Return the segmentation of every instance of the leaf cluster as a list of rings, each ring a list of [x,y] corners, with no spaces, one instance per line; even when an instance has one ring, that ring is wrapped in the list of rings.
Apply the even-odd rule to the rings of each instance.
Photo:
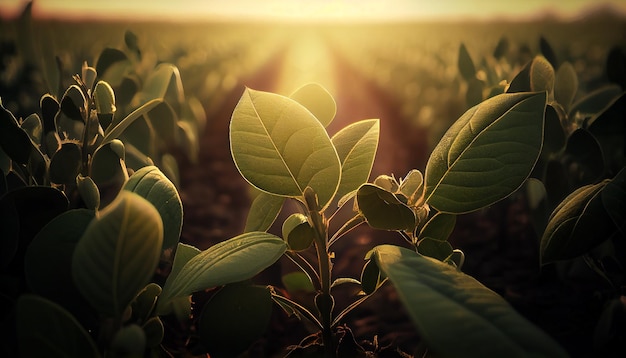
[[[288,287],[304,289],[314,293],[314,303],[296,302],[278,288],[272,290],[272,299],[288,313],[308,321],[321,331],[315,340],[319,351],[332,357],[341,351],[333,337],[345,316],[389,281],[395,286],[429,348],[440,356],[458,356],[459,340],[473,347],[477,356],[511,354],[565,356],[564,352],[547,336],[514,312],[503,299],[460,271],[464,257],[460,250],[454,250],[447,240],[455,224],[457,215],[481,209],[509,196],[524,184],[540,155],[544,130],[544,115],[547,99],[547,91],[506,93],[495,96],[470,109],[454,123],[431,154],[424,173],[414,169],[400,180],[388,175],[378,176],[372,183],[368,181],[378,143],[379,127],[378,120],[364,120],[345,127],[332,136],[327,134],[326,127],[335,114],[335,102],[326,90],[315,84],[308,84],[288,96],[246,89],[234,111],[230,128],[231,150],[236,165],[243,177],[259,192],[251,206],[246,227],[251,233],[269,230],[288,200],[294,200],[296,210],[282,224],[282,238],[288,246],[286,254],[302,271],[284,276]],[[341,277],[333,278],[333,262],[341,259],[331,250],[333,245],[356,227],[365,223],[375,229],[394,231],[406,239],[409,249],[386,245],[377,246],[368,254],[360,278]],[[334,290],[340,285],[357,285],[360,289],[347,307],[335,307]],[[509,332],[490,316],[495,305],[509,318],[506,327],[519,327]],[[485,343],[503,335],[509,335],[511,345],[498,347]],[[331,223],[339,218],[339,211],[348,211],[350,219],[332,225],[340,228],[330,233]],[[463,325],[453,323],[460,315],[468,315]],[[317,260],[310,260],[305,250],[314,250]],[[443,304],[449,305],[449,309],[433,309]],[[490,333],[478,327],[486,324]],[[481,331],[481,337],[467,333]]]

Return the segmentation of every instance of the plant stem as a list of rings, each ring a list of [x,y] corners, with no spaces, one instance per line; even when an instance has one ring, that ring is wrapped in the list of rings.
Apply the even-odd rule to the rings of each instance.
[[[322,329],[322,337],[325,355],[327,357],[335,357],[332,330],[332,313],[334,304],[334,300],[331,294],[331,275],[332,265],[331,258],[328,251],[328,222],[319,210],[316,196],[305,192],[305,201],[309,217],[312,226],[315,230],[315,245],[318,260],[321,291],[316,298],[315,302],[320,314]]]

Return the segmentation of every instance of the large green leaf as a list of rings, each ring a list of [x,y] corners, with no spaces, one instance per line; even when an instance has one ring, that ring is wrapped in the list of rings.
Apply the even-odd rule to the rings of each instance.
[[[286,197],[278,196],[263,192],[259,192],[252,202],[250,207],[245,226],[244,232],[261,231],[267,231],[272,225],[278,216],[283,206]]]
[[[336,198],[341,198],[346,194],[356,189],[362,184],[367,182],[372,168],[378,145],[380,126],[378,119],[371,119],[357,122],[350,125],[337,132],[332,138],[332,142],[336,149],[341,163],[341,180],[336,194]]]
[[[336,112],[336,104],[331,94],[322,86],[316,83],[311,83],[303,86],[294,91],[289,97],[305,107],[326,127],[331,123],[335,116]]]
[[[249,346],[263,335],[269,325],[272,309],[272,301],[270,292],[267,287],[251,285],[244,283],[235,283],[224,287],[211,298],[204,307],[200,316],[198,330],[201,342],[206,346],[211,357],[235,357],[247,350]]]
[[[112,316],[121,314],[139,291],[145,286],[153,275],[159,260],[163,239],[163,225],[160,215],[153,205],[139,195],[126,191],[121,191],[117,198],[107,207],[98,213],[97,217],[91,222],[75,249],[72,262],[72,273],[76,284],[80,291],[99,312]]]
[[[172,247],[178,243],[182,229],[183,221],[183,208],[181,199],[175,186],[156,166],[147,166],[140,169],[133,174],[124,185],[124,189],[138,194],[150,202],[158,211],[163,222],[163,249]]]
[[[382,245],[376,247],[368,254],[392,282],[418,330],[430,349],[439,357],[566,357],[567,355],[551,338],[534,326],[515,311],[505,300],[473,278],[459,271],[452,266],[418,254],[408,249],[390,245]]]
[[[285,252],[287,247],[283,239],[271,234],[263,232],[249,232],[217,244],[191,258],[180,270],[174,279],[166,281],[159,303],[161,305],[166,305],[172,298],[189,295],[198,291],[217,286],[240,281],[250,278],[275,262]]]
[[[311,187],[317,195],[320,206],[325,207],[337,190],[341,174],[341,165],[334,147],[323,125],[304,107],[295,101],[276,94],[246,89],[234,111],[230,126],[231,152],[236,165],[244,178],[257,188],[273,194],[291,197],[300,197],[306,187]]]
[[[617,228],[606,211],[602,202],[601,192],[607,184],[608,179],[600,183],[579,188],[564,199],[550,216],[549,221],[541,239],[540,249],[541,261],[545,264],[553,261],[574,258],[587,252],[607,239],[616,232]]]
[[[58,302],[75,304],[80,296],[72,280],[72,271],[71,266],[74,249],[87,227],[94,217],[94,211],[85,209],[72,209],[59,215],[53,219],[39,231],[27,249],[24,261],[24,269],[28,285],[33,292]]]
[[[392,193],[380,187],[373,184],[363,184],[358,190],[356,198],[359,212],[365,217],[369,225],[374,228],[386,230],[401,230],[410,231],[414,229],[416,224],[416,219],[413,210],[403,203]]]
[[[426,202],[441,212],[462,213],[473,211],[489,205],[509,195],[521,186],[532,170],[540,153],[542,143],[546,100],[546,92],[503,94],[493,97],[470,109],[453,124],[433,151],[427,164],[425,177],[426,195]]]
[[[100,357],[95,344],[89,335],[73,316],[60,306],[39,296],[31,295],[23,295],[18,299],[16,308],[18,341],[21,357]]]

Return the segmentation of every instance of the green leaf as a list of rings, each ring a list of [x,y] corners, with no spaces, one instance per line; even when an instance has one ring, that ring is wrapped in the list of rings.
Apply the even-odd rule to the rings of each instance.
[[[156,313],[159,315],[165,315],[173,312],[181,321],[186,320],[191,313],[191,298],[182,296],[166,302],[161,298],[157,303]],[[185,244],[179,242],[176,250],[176,254],[174,257],[174,262],[172,265],[172,270],[165,281],[165,285],[171,285],[171,282],[175,281],[183,267],[186,265],[189,260],[201,252],[199,249],[193,246]]]
[[[566,112],[570,109],[578,89],[578,78],[573,65],[568,62],[564,62],[558,69],[556,73],[554,92],[554,96],[556,101],[563,106]]]
[[[115,99],[115,95],[113,90],[107,82],[103,81],[98,81],[95,87],[93,95],[93,99],[95,103],[97,113],[104,115],[111,115],[116,112]]]
[[[459,71],[463,78],[467,81],[475,77],[476,73],[475,67],[470,55],[467,49],[462,42],[460,45],[458,57],[458,67]]]
[[[330,93],[322,86],[316,83],[312,83],[301,86],[288,97],[299,103],[309,110],[320,122],[324,127],[328,127],[334,118],[336,113],[336,104],[334,99]]]
[[[105,48],[100,54],[96,63],[96,71],[98,75],[102,78],[104,78],[108,69],[117,63],[124,62],[124,63],[128,61],[127,56],[121,51],[117,49],[111,48]]]
[[[530,74],[531,66],[534,60],[530,60],[511,81],[505,93],[511,93],[526,92],[531,91]]]
[[[440,241],[446,241],[452,232],[455,226],[456,222],[456,215],[447,214],[443,213],[436,213],[424,226],[420,231],[418,238],[429,238]]]
[[[195,129],[194,125],[189,122],[185,121],[179,121],[177,124],[177,132],[176,141],[179,146],[181,146],[188,158],[192,164],[196,164],[198,160],[199,144],[200,139],[198,133]]]
[[[85,122],[86,118],[85,108],[86,100],[84,95],[79,86],[75,85],[71,85],[66,91],[63,96],[61,100],[61,110],[66,116],[72,120],[81,122]]]
[[[30,138],[32,142],[36,144],[40,144],[43,136],[43,125],[41,120],[37,114],[30,114],[21,124],[21,128],[26,131]]]
[[[375,262],[369,260],[369,257],[366,257],[367,260],[363,267],[360,278],[361,282],[361,286],[364,293],[369,295],[373,293],[382,283],[383,279],[379,269]]]
[[[0,102],[0,147],[12,160],[21,165],[26,165],[30,156],[32,145],[30,138],[26,131],[20,128],[17,121],[11,112],[3,107]]]
[[[618,97],[623,94],[623,90],[618,85],[607,85],[591,92],[574,103],[571,108],[568,115],[571,118],[578,118],[582,119],[591,117],[597,114],[604,109]]]
[[[553,261],[573,258],[584,254],[610,237],[617,229],[604,208],[601,197],[601,192],[609,180],[597,184],[584,186],[578,189],[565,198],[553,212],[541,239],[540,248],[541,262],[545,264]]]
[[[550,63],[544,56],[538,56],[534,58],[531,64],[530,71],[530,85],[531,91],[536,92],[546,91],[549,95],[554,90],[555,74],[554,69]]]
[[[135,33],[129,30],[127,30],[124,35],[124,40],[127,48],[133,52],[137,57],[138,60],[141,60],[141,52],[138,45],[138,39]]]
[[[143,328],[134,323],[120,328],[115,334],[111,342],[110,349],[112,356],[119,357],[139,357],[143,355],[146,345],[146,336]]]
[[[102,141],[102,144],[105,144],[119,137],[123,133],[126,128],[136,120],[154,108],[163,101],[160,99],[154,99],[147,102],[135,110],[123,119],[117,123],[113,124],[106,129],[105,135]]]
[[[383,174],[378,176],[374,179],[373,184],[382,188],[392,193],[397,193],[399,189],[400,184],[398,183],[396,179],[393,175],[391,176]]]
[[[510,44],[507,38],[503,36],[500,39],[494,50],[493,55],[494,58],[499,60],[500,59],[506,55],[509,49]]]
[[[311,293],[315,292],[315,288],[309,276],[303,272],[299,271],[295,271],[284,275],[281,277],[281,281],[288,292],[293,293],[300,292],[304,292]]]
[[[47,133],[56,130],[55,119],[54,119],[60,109],[60,105],[56,98],[49,94],[45,94],[45,95],[41,97],[40,102],[41,113],[42,117],[41,116],[44,132]]]
[[[294,213],[287,218],[283,223],[282,230],[283,239],[287,242],[289,249],[296,251],[306,250],[310,247],[314,240],[315,236],[315,230],[308,221],[307,217],[305,215],[298,213]]]
[[[606,63],[606,74],[610,82],[618,84],[622,88],[626,89],[626,51],[618,45],[614,45],[609,52],[607,56]]]
[[[440,357],[567,357],[567,353],[548,336],[521,316],[501,297],[471,277],[459,271],[452,266],[420,255],[408,249],[390,245],[382,245],[374,248],[371,254],[376,263],[392,282],[418,330],[430,350]]]
[[[624,118],[624,113],[626,113],[626,93],[624,93],[616,99],[603,111],[589,120],[587,128],[590,133],[596,138],[602,149],[602,153],[605,163],[608,175],[611,176],[617,173],[622,167],[626,166],[626,126]]]
[[[263,335],[269,325],[272,309],[272,302],[270,290],[266,287],[239,283],[225,286],[212,297],[205,305],[200,316],[198,329],[201,342],[208,350],[211,357],[235,357],[247,350],[249,346]]]
[[[171,272],[166,279],[165,286],[171,286],[173,281],[175,281],[182,269],[190,259],[201,253],[199,249],[193,246],[185,244],[179,242],[175,254]],[[170,300],[170,302],[166,302],[162,299],[158,300],[157,310],[157,314],[162,315],[169,314],[173,309],[176,313],[177,308],[180,308],[184,302],[190,312],[191,309],[190,300],[184,300],[185,297],[179,297],[178,299]]]
[[[26,252],[24,260],[24,267],[27,284],[33,292],[57,302],[77,303],[77,299],[73,296],[79,294],[72,279],[72,256],[76,245],[79,241],[87,227],[94,217],[94,211],[85,209],[73,209],[60,214],[43,227],[33,239]]]
[[[73,256],[72,267],[73,278],[80,291],[99,312],[111,316],[120,315],[137,294],[148,282],[153,275],[159,260],[163,239],[163,225],[159,213],[149,202],[138,195],[127,191],[121,191],[117,198],[108,206],[100,212],[87,228],[82,238],[77,245]]]
[[[195,292],[209,288],[230,283],[242,281],[250,278],[277,261],[287,248],[286,243],[280,238],[272,234],[261,232],[249,232],[219,243],[213,246],[190,259],[180,270],[174,278],[166,282],[158,304],[167,304],[172,298],[190,295]]]
[[[407,202],[409,206],[415,205],[422,195],[423,189],[423,174],[418,170],[414,169],[409,172],[401,182],[399,187],[399,191],[407,198]]]
[[[369,225],[374,228],[386,230],[400,230],[411,231],[415,228],[416,220],[414,213],[408,206],[403,203],[392,193],[378,186],[371,184],[363,184],[358,190],[356,199],[359,211],[366,219]]]
[[[602,202],[606,211],[611,218],[618,229],[621,230],[622,234],[626,233],[626,169],[622,169],[605,187],[602,191],[601,196]]]
[[[380,126],[378,119],[371,119],[357,122],[350,125],[337,132],[331,139],[339,157],[341,164],[341,179],[335,198],[341,198],[346,194],[356,189],[362,184],[367,182],[372,168],[378,145]]]
[[[60,306],[39,296],[31,295],[23,295],[18,299],[16,307],[18,341],[21,357],[100,357],[95,344],[89,335],[73,316]]]
[[[449,242],[440,240],[433,238],[425,237],[418,242],[417,249],[420,254],[442,261],[446,260],[453,252],[453,249]]]
[[[492,204],[506,197],[519,188],[530,174],[539,156],[543,137],[544,113],[547,96],[543,93],[522,93],[504,94],[493,97],[470,109],[453,124],[431,154],[425,171],[426,202],[439,211],[456,214],[470,212]]]
[[[13,259],[18,265],[20,271],[26,249],[36,235],[48,222],[68,209],[69,203],[63,192],[55,188],[44,186],[28,186],[10,190],[0,198],[0,243],[0,268],[6,267]]]
[[[81,67],[81,78],[83,81],[87,89],[91,89],[95,87],[94,86],[97,76],[97,73],[95,68],[88,65],[86,61],[84,61]]]
[[[565,168],[569,170],[569,179],[575,188],[596,182],[603,175],[605,167],[602,150],[599,142],[590,132],[580,127],[572,133],[568,138],[561,160]]]
[[[172,107],[167,102],[161,102],[145,114],[145,116],[156,134],[158,139],[162,141],[166,145],[175,143],[178,119],[178,118]]]
[[[306,187],[311,187],[317,195],[319,204],[323,209],[333,197],[338,187],[341,174],[341,163],[324,127],[306,108],[291,99],[276,94],[246,89],[235,109],[230,123],[231,153],[238,169],[246,180],[259,189],[277,195],[292,197],[300,197]]]
[[[164,337],[165,333],[164,326],[159,316],[151,318],[145,322],[142,326],[142,328],[146,337],[146,347],[151,348],[157,348],[161,343]]]
[[[147,321],[151,316],[156,306],[157,300],[162,291],[162,289],[158,284],[154,283],[150,283],[140,291],[132,302],[131,304],[132,312],[132,317],[136,320],[143,322]]]
[[[483,89],[485,85],[483,81],[477,78],[471,78],[467,80],[467,88],[465,98],[467,107],[472,107],[478,104],[483,101]]]
[[[562,150],[566,142],[566,135],[560,119],[558,113],[552,105],[547,105],[546,108],[545,116],[544,139],[542,151],[542,155],[548,156],[552,153],[557,153]]]
[[[124,161],[125,153],[123,143],[117,139],[101,146],[96,150],[91,161],[90,176],[99,189],[101,194],[101,206],[106,206],[112,199],[104,196],[104,193],[108,191],[116,195],[128,178],[128,175]]]
[[[272,225],[278,216],[283,206],[285,199],[285,197],[278,196],[263,192],[259,192],[252,202],[246,221],[244,232],[263,231],[267,231]]]
[[[545,37],[541,36],[540,39],[540,45],[539,43],[540,50],[542,54],[553,67],[557,67],[557,61],[555,53],[551,46]]]
[[[161,63],[153,70],[145,81],[142,92],[139,94],[140,102],[146,102],[155,99],[165,99],[168,92],[174,94],[173,103],[180,103],[184,102],[184,92],[179,70],[176,66],[168,63]]]
[[[99,190],[97,186],[91,177],[87,176],[78,175],[76,178],[76,182],[77,188],[82,199],[87,209],[96,210],[100,207],[100,195]]]
[[[138,194],[150,202],[158,211],[163,222],[163,250],[172,247],[178,243],[182,229],[183,221],[183,208],[181,199],[175,186],[156,166],[147,166],[140,169],[133,174],[124,185],[124,189]]]
[[[49,174],[51,182],[59,184],[67,184],[74,183],[78,174],[80,173],[82,166],[82,155],[81,148],[78,144],[71,142],[67,142],[62,144],[61,148],[52,156],[49,167]]]

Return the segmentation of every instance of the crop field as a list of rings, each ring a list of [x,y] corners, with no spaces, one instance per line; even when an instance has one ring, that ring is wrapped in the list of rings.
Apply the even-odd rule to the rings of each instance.
[[[47,93],[59,99],[85,64],[96,67],[104,49],[113,47],[128,55],[140,85],[153,68],[164,63],[173,64],[179,73],[178,95],[191,100],[195,113],[204,113],[206,119],[188,139],[195,151],[180,147],[169,150],[178,163],[177,185],[185,214],[179,241],[203,250],[243,233],[253,194],[231,157],[229,128],[234,109],[246,89],[271,92],[287,96],[306,83],[320,83],[336,101],[337,114],[327,129],[331,136],[353,122],[368,119],[380,119],[380,137],[370,179],[383,174],[401,178],[414,168],[423,172],[430,155],[446,131],[469,108],[506,89],[525,65],[540,55],[548,59],[556,71],[562,64],[570,63],[578,80],[572,103],[614,82],[616,77],[607,73],[607,61],[612,51],[626,52],[626,20],[606,14],[578,21],[562,22],[549,18],[532,22],[377,22],[369,23],[169,22],[93,22],[38,20],[29,25],[13,19],[0,21],[0,103],[20,120],[40,111],[40,97]],[[532,212],[523,194],[513,196],[468,214],[459,215],[449,242],[466,253],[463,270],[512,304],[521,314],[553,336],[570,353],[578,351],[587,356],[599,308],[576,296],[577,289],[586,290],[585,283],[573,288],[549,279],[560,275],[550,270],[548,280],[540,274],[539,236],[533,228]],[[345,319],[357,343],[375,350],[387,344],[404,351],[416,352],[417,334],[391,286],[384,286],[378,296],[369,300]],[[338,276],[360,277],[365,254],[382,241],[403,243],[393,232],[376,232],[361,226],[349,234],[352,238],[333,247],[337,260],[333,269]],[[279,355],[279,348],[298,343],[308,330],[274,314],[265,337],[249,350],[251,356]],[[280,261],[254,280],[281,286],[280,274],[291,264]],[[116,73],[113,65],[105,75],[117,94],[126,73]],[[475,70],[471,81],[463,76],[460,53],[466,51]],[[282,228],[275,223],[269,231],[279,236]],[[181,338],[176,336],[163,344],[177,345]],[[620,87],[623,94],[626,79],[622,71]],[[129,48],[129,35],[137,43]],[[200,295],[195,298],[200,303],[207,298]],[[126,113],[133,107],[130,101]]]

